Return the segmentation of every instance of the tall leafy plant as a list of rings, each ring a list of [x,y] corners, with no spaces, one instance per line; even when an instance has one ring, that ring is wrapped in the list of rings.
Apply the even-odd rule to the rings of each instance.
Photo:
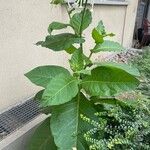
[[[44,40],[36,44],[56,52],[63,51],[70,55],[69,63],[71,72],[64,67],[52,65],[42,66],[36,68],[25,74],[25,76],[31,80],[36,85],[43,87],[43,90],[39,91],[35,97],[40,101],[41,107],[46,108],[48,113],[50,108],[51,112],[50,123],[44,122],[44,128],[42,124],[33,137],[29,145],[29,149],[36,150],[46,150],[50,149],[69,150],[75,149],[82,150],[88,150],[89,145],[84,138],[82,134],[90,128],[80,117],[80,113],[84,115],[94,119],[94,114],[99,108],[95,106],[96,101],[101,101],[102,97],[108,100],[113,100],[115,96],[121,92],[133,90],[138,86],[139,82],[135,76],[138,75],[137,70],[125,65],[112,63],[104,63],[96,64],[92,62],[91,58],[92,54],[104,51],[112,51],[119,52],[125,49],[118,43],[109,40],[105,40],[105,37],[111,37],[115,35],[112,33],[107,33],[102,21],[99,22],[97,27],[94,28],[91,33],[95,46],[90,50],[90,55],[86,56],[84,53],[84,49],[83,45],[85,42],[85,38],[83,35],[84,30],[92,23],[92,13],[87,7],[87,0],[85,2],[79,1],[72,5],[76,7],[68,6],[65,3],[69,17],[69,22],[65,23],[57,22],[52,22],[48,28],[48,34]],[[73,32],[55,34],[54,30],[60,30],[68,27],[72,28]],[[53,0],[52,4],[62,4],[64,1]],[[82,9],[76,13],[76,8],[78,6]],[[51,140],[51,143],[47,142]],[[47,130],[50,128],[51,131]]]

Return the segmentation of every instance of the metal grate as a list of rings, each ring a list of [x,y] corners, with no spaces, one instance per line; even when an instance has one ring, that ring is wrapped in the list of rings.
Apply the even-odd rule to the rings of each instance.
[[[17,129],[21,127],[25,124],[27,123],[34,118],[40,113],[39,104],[38,102],[31,99],[32,100],[29,100],[22,104],[16,106],[7,111],[2,113],[1,115],[0,113],[0,140],[2,139]]]

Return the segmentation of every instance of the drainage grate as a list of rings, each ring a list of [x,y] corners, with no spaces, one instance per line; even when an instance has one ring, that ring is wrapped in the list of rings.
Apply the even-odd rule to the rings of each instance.
[[[21,127],[28,122],[34,118],[40,113],[39,104],[38,102],[31,99],[32,100],[29,100],[22,104],[16,106],[5,112],[1,114],[0,115],[0,140],[2,139],[17,129]]]

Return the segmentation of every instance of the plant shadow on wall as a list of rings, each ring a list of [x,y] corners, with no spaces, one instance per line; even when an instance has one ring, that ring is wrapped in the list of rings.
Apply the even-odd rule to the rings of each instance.
[[[103,110],[109,113],[111,106],[107,107],[107,109],[102,109],[102,105],[109,103],[120,105],[125,105],[123,101],[117,99],[116,96],[120,93],[127,91],[135,90],[139,84],[137,77],[139,74],[138,70],[124,64],[111,63],[96,63],[92,62],[91,57],[93,53],[98,53],[104,51],[110,51],[119,52],[125,49],[118,43],[109,40],[105,40],[105,37],[111,37],[115,34],[106,32],[102,21],[99,22],[97,27],[94,28],[91,32],[95,46],[90,50],[90,55],[86,56],[84,53],[83,46],[85,39],[83,36],[83,31],[92,23],[92,17],[91,10],[87,8],[87,1],[79,1],[69,5],[61,1],[52,0],[52,4],[63,4],[66,8],[70,21],[66,23],[54,22],[51,23],[48,28],[48,36],[46,36],[45,40],[37,43],[38,46],[45,47],[57,52],[62,51],[66,52],[70,57],[69,63],[72,71],[71,72],[60,66],[42,66],[35,68],[24,75],[37,85],[44,88],[36,94],[35,99],[40,100],[41,106],[44,112],[53,114],[49,118],[44,121],[34,134],[28,147],[29,150],[58,150],[85,150],[92,149],[90,143],[84,135],[93,128],[93,124],[85,122],[84,116],[94,121],[106,124],[106,120],[110,117],[109,114],[104,116],[104,120],[100,119],[94,114],[99,113]],[[72,28],[73,33],[68,33],[54,34],[53,31],[68,28]],[[102,136],[104,131],[92,135],[92,138],[99,139],[99,136]],[[104,104],[97,105],[98,101],[99,102]],[[117,111],[115,115],[118,115]]]

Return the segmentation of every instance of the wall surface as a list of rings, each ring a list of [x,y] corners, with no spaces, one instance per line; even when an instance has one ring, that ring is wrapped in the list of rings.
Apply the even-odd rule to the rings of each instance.
[[[149,5],[147,18],[148,18],[149,22],[150,20],[150,5]]]
[[[55,53],[47,49],[35,46],[34,44],[38,41],[43,39],[47,33],[47,28],[50,22],[54,20],[66,22],[68,17],[63,7],[57,7],[49,5],[49,0],[0,0],[0,65],[0,111],[7,108],[16,103],[32,95],[40,89],[29,82],[24,76],[24,74],[33,68],[40,65],[52,64],[61,65],[68,67],[66,61],[69,57],[63,52],[59,53]],[[136,6],[137,1],[131,0],[128,6],[125,5],[121,6],[107,5],[96,5],[94,10],[93,17],[93,24],[86,30],[85,35],[87,38],[86,50],[88,54],[90,49],[93,45],[94,41],[90,38],[91,30],[93,27],[97,25],[98,21],[102,19],[108,31],[115,33],[117,35],[113,39],[122,43],[127,47],[131,47],[132,35],[132,31],[133,33],[137,4]]]

